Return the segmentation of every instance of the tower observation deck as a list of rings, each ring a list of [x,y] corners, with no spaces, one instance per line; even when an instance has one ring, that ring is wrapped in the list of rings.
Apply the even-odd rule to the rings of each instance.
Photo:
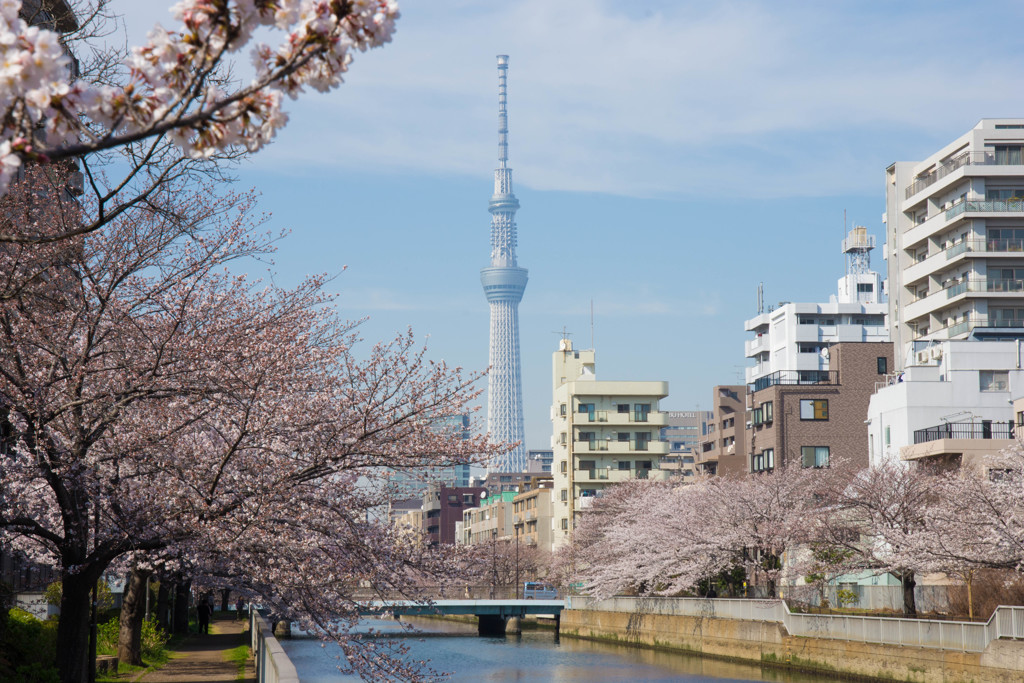
[[[490,309],[488,405],[488,431],[492,441],[518,445],[489,468],[494,471],[517,472],[525,471],[526,465],[518,319],[518,305],[522,298],[528,279],[527,270],[518,266],[516,257],[517,235],[515,216],[519,203],[512,190],[512,170],[508,166],[508,129],[506,99],[508,55],[498,55],[498,82],[499,164],[495,171],[494,192],[489,203],[491,217],[491,264],[481,270],[481,281]]]

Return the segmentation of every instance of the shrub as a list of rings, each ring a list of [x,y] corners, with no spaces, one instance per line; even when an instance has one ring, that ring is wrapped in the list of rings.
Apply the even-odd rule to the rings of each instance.
[[[169,637],[157,624],[156,619],[148,618],[143,621],[141,635],[142,656],[147,659],[155,659],[160,658],[164,655],[166,644]],[[98,630],[97,648],[98,654],[117,655],[119,633],[119,617],[115,617],[101,624]]]
[[[58,679],[54,664],[56,656],[56,638],[57,622],[53,620],[41,621],[29,613],[17,608],[12,608],[5,617],[4,637],[0,644],[0,678],[16,683],[56,683]]]

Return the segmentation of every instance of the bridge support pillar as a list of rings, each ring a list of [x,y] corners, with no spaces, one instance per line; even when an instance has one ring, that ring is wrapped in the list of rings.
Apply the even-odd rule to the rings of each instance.
[[[514,634],[516,635],[521,634],[521,617],[510,617],[506,623],[505,628],[505,634]]]
[[[495,637],[498,636],[504,636],[506,632],[506,618],[499,615],[480,615],[478,618],[478,635]]]

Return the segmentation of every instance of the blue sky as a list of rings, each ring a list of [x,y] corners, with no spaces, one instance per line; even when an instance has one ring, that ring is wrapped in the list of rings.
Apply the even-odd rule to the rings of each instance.
[[[288,105],[290,124],[273,144],[240,169],[240,184],[259,188],[272,227],[292,229],[276,260],[277,280],[288,284],[308,273],[346,271],[333,282],[346,317],[369,317],[362,330],[369,342],[410,326],[429,343],[430,355],[470,369],[487,366],[488,310],[477,275],[489,259],[489,200],[497,151],[495,54],[509,54],[510,163],[519,200],[519,261],[531,274],[520,312],[527,447],[548,446],[551,354],[564,326],[579,346],[590,346],[590,305],[593,300],[598,378],[668,380],[671,394],[662,407],[678,410],[709,407],[712,385],[742,382],[744,321],[755,313],[757,283],[764,282],[766,303],[826,300],[843,272],[844,217],[883,238],[884,170],[892,161],[921,159],[987,117],[1024,116],[1019,32],[1024,6],[1017,2],[867,1],[793,2],[774,0],[729,2],[560,0],[404,0],[396,40],[381,50],[357,55],[344,85],[328,95],[312,94]],[[169,23],[170,0],[114,0],[134,45],[157,20]],[[872,266],[884,271],[881,249],[876,249]]]

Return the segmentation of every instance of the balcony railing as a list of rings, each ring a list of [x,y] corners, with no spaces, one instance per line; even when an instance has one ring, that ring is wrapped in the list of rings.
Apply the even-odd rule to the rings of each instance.
[[[803,385],[822,384],[833,385],[838,384],[838,372],[829,370],[782,370],[758,379],[752,385],[753,391],[757,391],[778,385]]]
[[[946,288],[947,299],[968,292],[999,293],[1024,293],[1024,280],[1012,279],[968,279],[952,285]]]
[[[633,479],[648,479],[651,468],[642,468],[632,467],[629,469],[607,468],[581,469],[574,470],[574,478],[576,483],[591,482],[601,482],[618,483]]]
[[[956,216],[966,212],[1024,212],[1024,199],[977,200],[961,200],[945,211],[945,216],[946,220],[950,220]]]
[[[1020,165],[1024,163],[1019,152],[989,150],[991,151],[966,151],[937,166],[935,170],[925,175],[918,177],[905,191],[905,199],[909,199],[913,195],[964,166],[973,165]]]
[[[665,411],[641,411],[631,410],[627,412],[622,412],[602,410],[593,410],[595,411],[577,413],[576,421],[583,423],[608,423],[612,424],[633,423],[667,424],[667,417]]]
[[[984,420],[979,422],[957,423],[948,423],[914,431],[914,445],[942,439],[1014,439],[1014,425],[1013,421],[999,422]]]

